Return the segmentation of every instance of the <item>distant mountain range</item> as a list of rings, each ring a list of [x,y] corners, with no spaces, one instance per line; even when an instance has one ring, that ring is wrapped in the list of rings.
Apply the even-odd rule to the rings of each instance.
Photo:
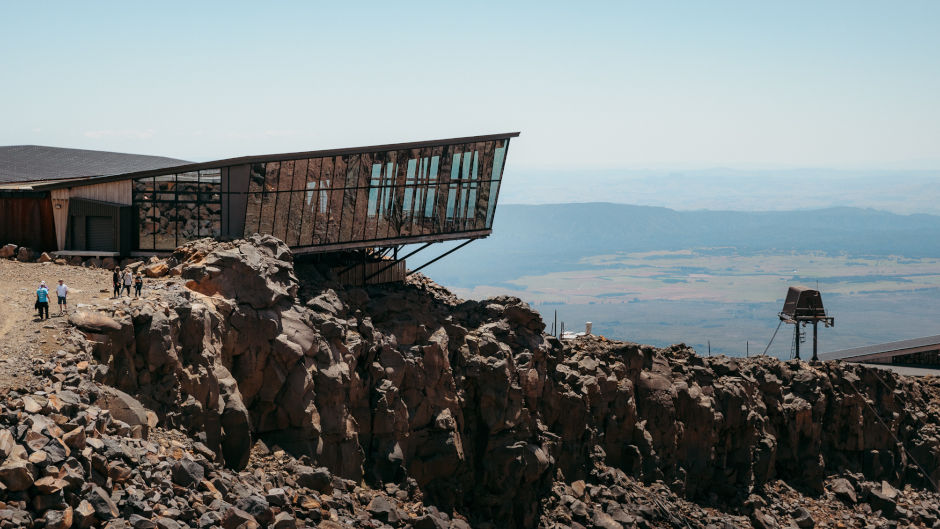
[[[820,209],[836,206],[869,208],[903,214],[915,213],[940,214],[940,170],[863,170],[803,169],[751,170],[716,168],[693,170],[673,170],[625,169],[568,171],[555,169],[548,170],[512,169],[500,192],[500,204],[544,204],[600,201],[664,207],[685,211],[699,210],[728,211],[780,211]]]
[[[517,277],[590,267],[580,261],[584,258],[603,254],[710,247],[732,247],[739,253],[767,251],[817,251],[855,255],[897,255],[911,258],[940,257],[940,216],[924,214],[901,215],[870,209],[842,207],[813,210],[756,212],[726,211],[679,211],[658,207],[605,203],[570,203],[541,205],[499,204],[492,237],[474,243],[428,268],[427,274],[442,284],[464,288],[484,284],[495,285]]]

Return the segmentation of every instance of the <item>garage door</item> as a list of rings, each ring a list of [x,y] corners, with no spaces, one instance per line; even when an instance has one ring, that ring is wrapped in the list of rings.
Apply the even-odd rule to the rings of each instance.
[[[100,216],[88,216],[86,219],[86,249],[90,251],[116,251],[114,240],[114,223],[112,217]]]

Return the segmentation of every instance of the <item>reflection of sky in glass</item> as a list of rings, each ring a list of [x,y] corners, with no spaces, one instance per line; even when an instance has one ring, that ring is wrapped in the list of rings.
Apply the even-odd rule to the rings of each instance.
[[[491,167],[496,161],[503,163],[507,138],[466,144],[437,145],[404,150],[253,163],[250,168],[247,192],[231,191],[222,192],[222,172],[218,168],[134,180],[133,202],[143,214],[138,214],[139,248],[145,249],[183,243],[200,235],[221,235],[220,217],[224,203],[226,220],[244,211],[244,222],[234,221],[240,235],[247,236],[257,232],[274,235],[292,246],[307,246],[439,234],[451,234],[487,230],[497,196],[486,175],[501,175],[501,169]],[[245,174],[237,164],[226,169],[226,176]],[[439,187],[448,189],[446,204],[440,204]],[[153,205],[161,205],[165,220],[150,211]],[[452,167],[439,167],[442,160],[451,160]],[[150,199],[150,186],[156,187],[155,197]],[[229,190],[244,184],[230,183]],[[449,171],[453,179],[441,179]]]

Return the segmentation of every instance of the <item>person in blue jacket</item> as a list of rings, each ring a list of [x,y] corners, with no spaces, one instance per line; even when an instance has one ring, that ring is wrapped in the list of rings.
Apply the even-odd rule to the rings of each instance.
[[[36,306],[38,310],[40,320],[44,318],[49,319],[49,291],[44,281],[42,281],[36,292],[37,297]]]

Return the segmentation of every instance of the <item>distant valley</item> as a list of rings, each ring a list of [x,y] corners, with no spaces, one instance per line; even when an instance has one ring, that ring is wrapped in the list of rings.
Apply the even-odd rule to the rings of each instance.
[[[585,321],[593,321],[595,334],[658,345],[685,342],[704,352],[738,355],[763,351],[774,330],[787,286],[799,284],[819,288],[838,325],[821,333],[821,351],[940,333],[940,246],[940,216],[922,214],[902,215],[856,208],[763,212],[677,211],[664,208],[603,203],[543,205],[501,205],[493,234],[428,268],[426,273],[462,296],[476,298],[503,293],[515,294],[536,306],[550,326],[556,310],[569,329],[581,330]],[[793,327],[781,329],[768,353],[783,357],[790,355]]]

